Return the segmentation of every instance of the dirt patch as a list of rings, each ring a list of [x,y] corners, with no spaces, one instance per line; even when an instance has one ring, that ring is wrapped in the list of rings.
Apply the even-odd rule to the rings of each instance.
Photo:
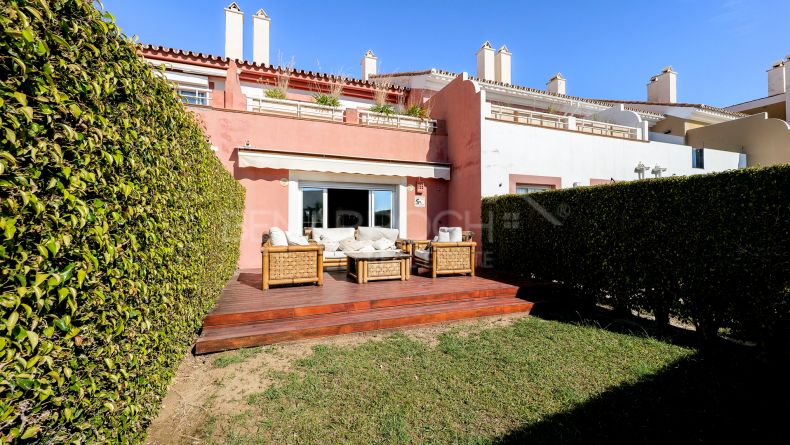
[[[218,417],[229,418],[235,415],[242,415],[247,407],[246,397],[265,391],[273,383],[272,374],[290,371],[296,361],[311,354],[314,346],[325,345],[340,347],[349,347],[370,341],[379,341],[397,331],[403,332],[408,336],[432,346],[438,344],[438,336],[450,332],[459,335],[467,335],[478,330],[507,325],[527,315],[523,313],[512,314],[391,330],[366,332],[286,343],[264,347],[199,356],[187,352],[165,397],[157,417],[150,425],[146,443],[150,445],[176,444],[180,445],[212,443],[212,437],[199,437],[206,423]]]

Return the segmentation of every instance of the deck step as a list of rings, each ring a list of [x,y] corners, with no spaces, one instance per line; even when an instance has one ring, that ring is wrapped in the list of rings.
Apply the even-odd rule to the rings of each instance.
[[[503,285],[498,287],[474,289],[453,290],[434,293],[408,293],[396,287],[388,289],[381,288],[381,293],[374,297],[366,297],[362,299],[349,298],[344,301],[323,301],[319,304],[303,301],[295,305],[284,302],[283,307],[251,308],[244,301],[235,309],[226,304],[223,312],[213,311],[205,316],[203,322],[204,329],[222,326],[229,326],[269,321],[339,313],[348,313],[393,307],[431,304],[455,301],[515,297],[519,287]],[[430,291],[431,287],[426,286]]]
[[[400,305],[387,307],[373,307],[362,310],[308,316],[297,318],[262,321],[240,325],[206,326],[196,344],[194,353],[201,354],[289,341],[350,333],[433,323],[476,317],[497,315],[520,312],[529,312],[533,303],[510,296],[511,297],[479,298],[423,304]]]

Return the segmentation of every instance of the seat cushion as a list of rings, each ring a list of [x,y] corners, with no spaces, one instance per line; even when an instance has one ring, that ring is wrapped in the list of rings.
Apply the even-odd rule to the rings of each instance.
[[[364,240],[375,241],[379,239],[384,238],[388,239],[394,242],[398,239],[399,235],[399,230],[395,229],[375,227],[358,227],[358,240]]]
[[[346,258],[346,255],[341,251],[334,251],[330,252],[324,251],[323,257],[327,259]]]
[[[353,238],[347,238],[340,241],[339,250],[346,252],[353,251],[358,251],[364,248],[369,247],[372,249],[373,242],[368,240],[357,240]]]
[[[322,239],[322,236],[329,240],[339,242],[346,238],[354,238],[355,228],[312,228],[312,239],[319,241]]]
[[[414,256],[415,256],[427,262],[431,262],[431,251],[429,250],[416,249],[414,252]]]

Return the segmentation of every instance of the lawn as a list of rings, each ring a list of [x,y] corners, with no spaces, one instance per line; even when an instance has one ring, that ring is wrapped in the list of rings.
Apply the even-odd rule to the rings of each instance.
[[[640,335],[614,332],[595,325],[573,323],[530,317],[502,326],[463,325],[431,336],[418,337],[400,332],[350,345],[320,344],[285,368],[253,369],[266,384],[264,390],[242,393],[232,412],[215,405],[216,396],[205,401],[204,411],[209,414],[193,434],[209,443],[250,444],[303,444],[356,443],[360,444],[447,443],[475,444],[498,443],[544,443],[606,441],[620,443],[671,440],[696,421],[705,423],[694,427],[701,439],[713,437],[729,420],[707,410],[705,404],[716,405],[721,397],[730,398],[720,385],[737,385],[737,381],[709,373],[705,361],[695,350]],[[210,367],[224,372],[260,356],[280,356],[288,345],[223,353],[211,359]],[[226,375],[226,380],[240,377],[236,374]]]
[[[629,324],[583,321],[570,322],[532,316],[513,316],[498,320],[471,321],[385,333],[370,333],[240,350],[206,356],[188,355],[158,417],[149,431],[149,444],[182,443],[275,444],[376,444],[657,443],[680,442],[717,443],[733,441],[772,442],[778,437],[781,410],[771,408],[776,404],[786,405],[788,366],[765,360],[753,350],[729,346],[708,353],[649,337],[644,330]]]

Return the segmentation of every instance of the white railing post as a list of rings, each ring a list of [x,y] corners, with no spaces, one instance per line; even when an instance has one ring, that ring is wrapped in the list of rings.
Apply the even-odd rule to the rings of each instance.
[[[576,117],[572,116],[568,116],[567,119],[567,129],[569,130],[576,131],[577,129],[577,121]]]

